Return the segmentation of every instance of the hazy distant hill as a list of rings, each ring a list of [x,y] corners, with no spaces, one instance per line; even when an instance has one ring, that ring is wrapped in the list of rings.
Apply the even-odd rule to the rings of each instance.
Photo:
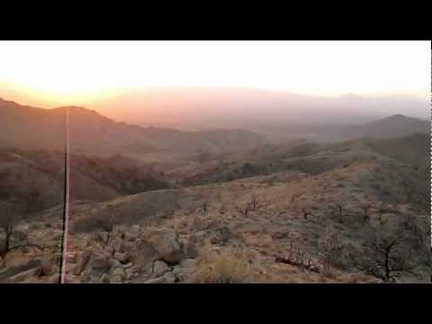
[[[365,136],[382,138],[399,137],[415,133],[430,133],[431,127],[430,121],[409,117],[399,114],[371,122],[364,125],[355,127],[345,133],[352,137],[361,137]]]
[[[64,114],[57,110],[48,110],[26,106],[22,106],[17,103],[0,99],[0,146],[6,146],[27,148],[64,149],[65,120]]]
[[[365,137],[384,138],[401,137],[417,133],[429,134],[431,126],[430,121],[406,116],[398,114],[368,122],[359,123],[357,122],[348,122],[344,124],[339,124],[331,122],[311,123],[299,123],[296,125],[283,125],[282,122],[271,130],[265,128],[263,133],[277,142],[282,142],[287,139],[302,138],[317,142],[337,141]]]
[[[421,99],[417,98],[397,96],[383,97],[361,96],[353,94],[344,95],[339,97],[328,97],[298,94],[281,91],[274,91],[253,89],[237,87],[155,87],[130,91],[115,97],[98,100],[87,105],[116,120],[120,120],[136,124],[148,124],[171,125],[175,128],[192,127],[200,126],[204,129],[218,127],[238,127],[252,129],[260,127],[265,128],[272,128],[278,125],[291,127],[300,124],[322,123],[345,124],[359,124],[394,114],[403,113],[409,111],[414,117],[427,118],[429,110],[429,102],[427,98]]]
[[[181,131],[172,129],[152,128],[146,128],[119,123],[105,117],[94,111],[79,107],[69,107],[70,117],[69,121],[72,150],[76,153],[115,154],[141,153],[159,151],[192,152],[198,150],[205,150],[237,148],[252,146],[264,142],[264,137],[258,134],[243,130],[192,132]],[[48,110],[30,107],[25,107],[18,104],[0,99],[0,146],[7,147],[65,150],[65,113],[66,107]]]

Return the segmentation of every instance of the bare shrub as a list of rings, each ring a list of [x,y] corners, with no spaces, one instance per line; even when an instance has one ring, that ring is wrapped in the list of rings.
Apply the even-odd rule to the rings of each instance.
[[[0,203],[0,228],[4,230],[5,236],[3,246],[0,246],[0,257],[3,259],[6,255],[8,253],[16,249],[30,247],[35,247],[42,250],[42,247],[36,244],[27,243],[27,239],[24,233],[14,231],[17,224],[24,218],[24,214],[27,209],[27,205],[19,201],[13,200],[2,200]],[[18,244],[12,245],[12,238],[15,236],[26,243],[22,244]]]
[[[250,203],[247,203],[241,206],[237,206],[236,205],[235,210],[243,216],[246,217],[248,217],[250,211],[252,211],[252,207]]]
[[[330,266],[337,260],[342,257],[343,250],[343,246],[340,241],[339,236],[340,234],[335,230],[333,226],[328,226],[324,231],[318,242],[318,249],[320,257],[324,272],[330,272]]]
[[[277,256],[275,259],[275,262],[284,263],[299,267],[313,272],[320,272],[321,265],[317,259],[313,257],[309,254],[297,248],[291,243],[285,254],[281,256]]]

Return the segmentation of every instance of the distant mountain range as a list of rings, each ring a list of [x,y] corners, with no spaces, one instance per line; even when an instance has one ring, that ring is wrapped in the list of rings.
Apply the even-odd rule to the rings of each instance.
[[[414,117],[428,119],[429,113],[429,99],[404,96],[362,96],[354,94],[348,94],[336,97],[328,97],[298,94],[281,91],[263,90],[235,87],[155,87],[151,88],[132,90],[115,96],[86,103],[85,106],[94,109],[115,120],[138,124],[168,125],[174,128],[192,127],[196,128],[221,127],[255,129],[259,127],[271,127],[278,124],[293,126],[298,124],[323,123],[341,124],[354,123],[360,124],[395,114],[404,114],[408,113]]]
[[[80,107],[64,107],[53,109],[44,109],[20,105],[14,102],[0,99],[0,147],[8,147],[28,149],[50,149],[63,150],[65,143],[65,111],[69,108],[69,115],[71,146],[74,153],[88,153],[104,155],[120,154],[129,155],[134,155],[151,152],[164,152],[195,153],[199,151],[208,151],[212,152],[245,149],[266,143],[270,140],[263,135],[248,130],[234,129],[195,131],[182,131],[174,129],[136,126],[114,121],[101,115],[97,112]],[[373,137],[384,138],[405,136],[414,133],[430,133],[430,121],[407,117],[399,114],[393,116],[361,124],[341,124],[337,125],[325,122],[275,128],[271,131],[309,139],[320,140],[326,139],[335,140],[362,137]]]
[[[134,126],[111,120],[94,111],[79,107],[64,107],[53,109],[43,109],[26,106],[22,106],[17,103],[0,99],[0,146],[19,148],[50,149],[63,150],[65,146],[65,111],[69,108],[69,120],[71,144],[72,150],[76,153],[113,154],[140,153],[160,151],[193,152],[200,150],[236,149],[256,145],[265,142],[264,136],[245,130],[219,130],[193,132],[162,128]]]
[[[309,129],[309,133],[315,133],[314,137],[318,140],[332,140],[339,140],[366,137],[385,138],[400,137],[416,133],[424,133],[429,134],[431,129],[431,125],[430,121],[409,117],[399,114],[395,115],[358,125],[359,124],[335,125],[323,125],[313,126]]]

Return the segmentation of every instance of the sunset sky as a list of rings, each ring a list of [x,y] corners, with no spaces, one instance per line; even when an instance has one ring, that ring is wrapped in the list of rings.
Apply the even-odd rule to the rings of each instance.
[[[46,102],[72,104],[120,93],[126,89],[157,86],[230,86],[293,92],[293,93],[335,96],[351,93],[362,95],[406,95],[426,98],[430,93],[431,60],[430,41],[395,42],[391,41],[336,41],[332,42],[290,41],[171,41],[29,41],[0,41],[0,97],[26,95]]]

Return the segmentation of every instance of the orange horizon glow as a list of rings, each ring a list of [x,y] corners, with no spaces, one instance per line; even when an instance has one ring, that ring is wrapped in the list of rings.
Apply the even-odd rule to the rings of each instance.
[[[135,90],[156,87],[235,87],[329,97],[334,97],[349,93],[367,96],[401,95],[425,99],[430,97],[430,82],[431,66],[430,42],[424,41],[240,41],[124,41],[120,42],[110,41],[93,42],[83,41],[0,41],[0,97],[46,108],[52,108],[64,105],[87,105]]]
[[[417,93],[430,92],[430,42],[424,41],[369,42],[357,41],[303,41],[267,42],[253,41],[249,42],[185,41],[96,42],[78,41],[0,41],[0,80],[34,89],[60,97],[100,93],[108,89],[155,86],[217,86],[240,87],[276,90],[323,95],[338,95],[352,92],[362,94],[369,92]]]

